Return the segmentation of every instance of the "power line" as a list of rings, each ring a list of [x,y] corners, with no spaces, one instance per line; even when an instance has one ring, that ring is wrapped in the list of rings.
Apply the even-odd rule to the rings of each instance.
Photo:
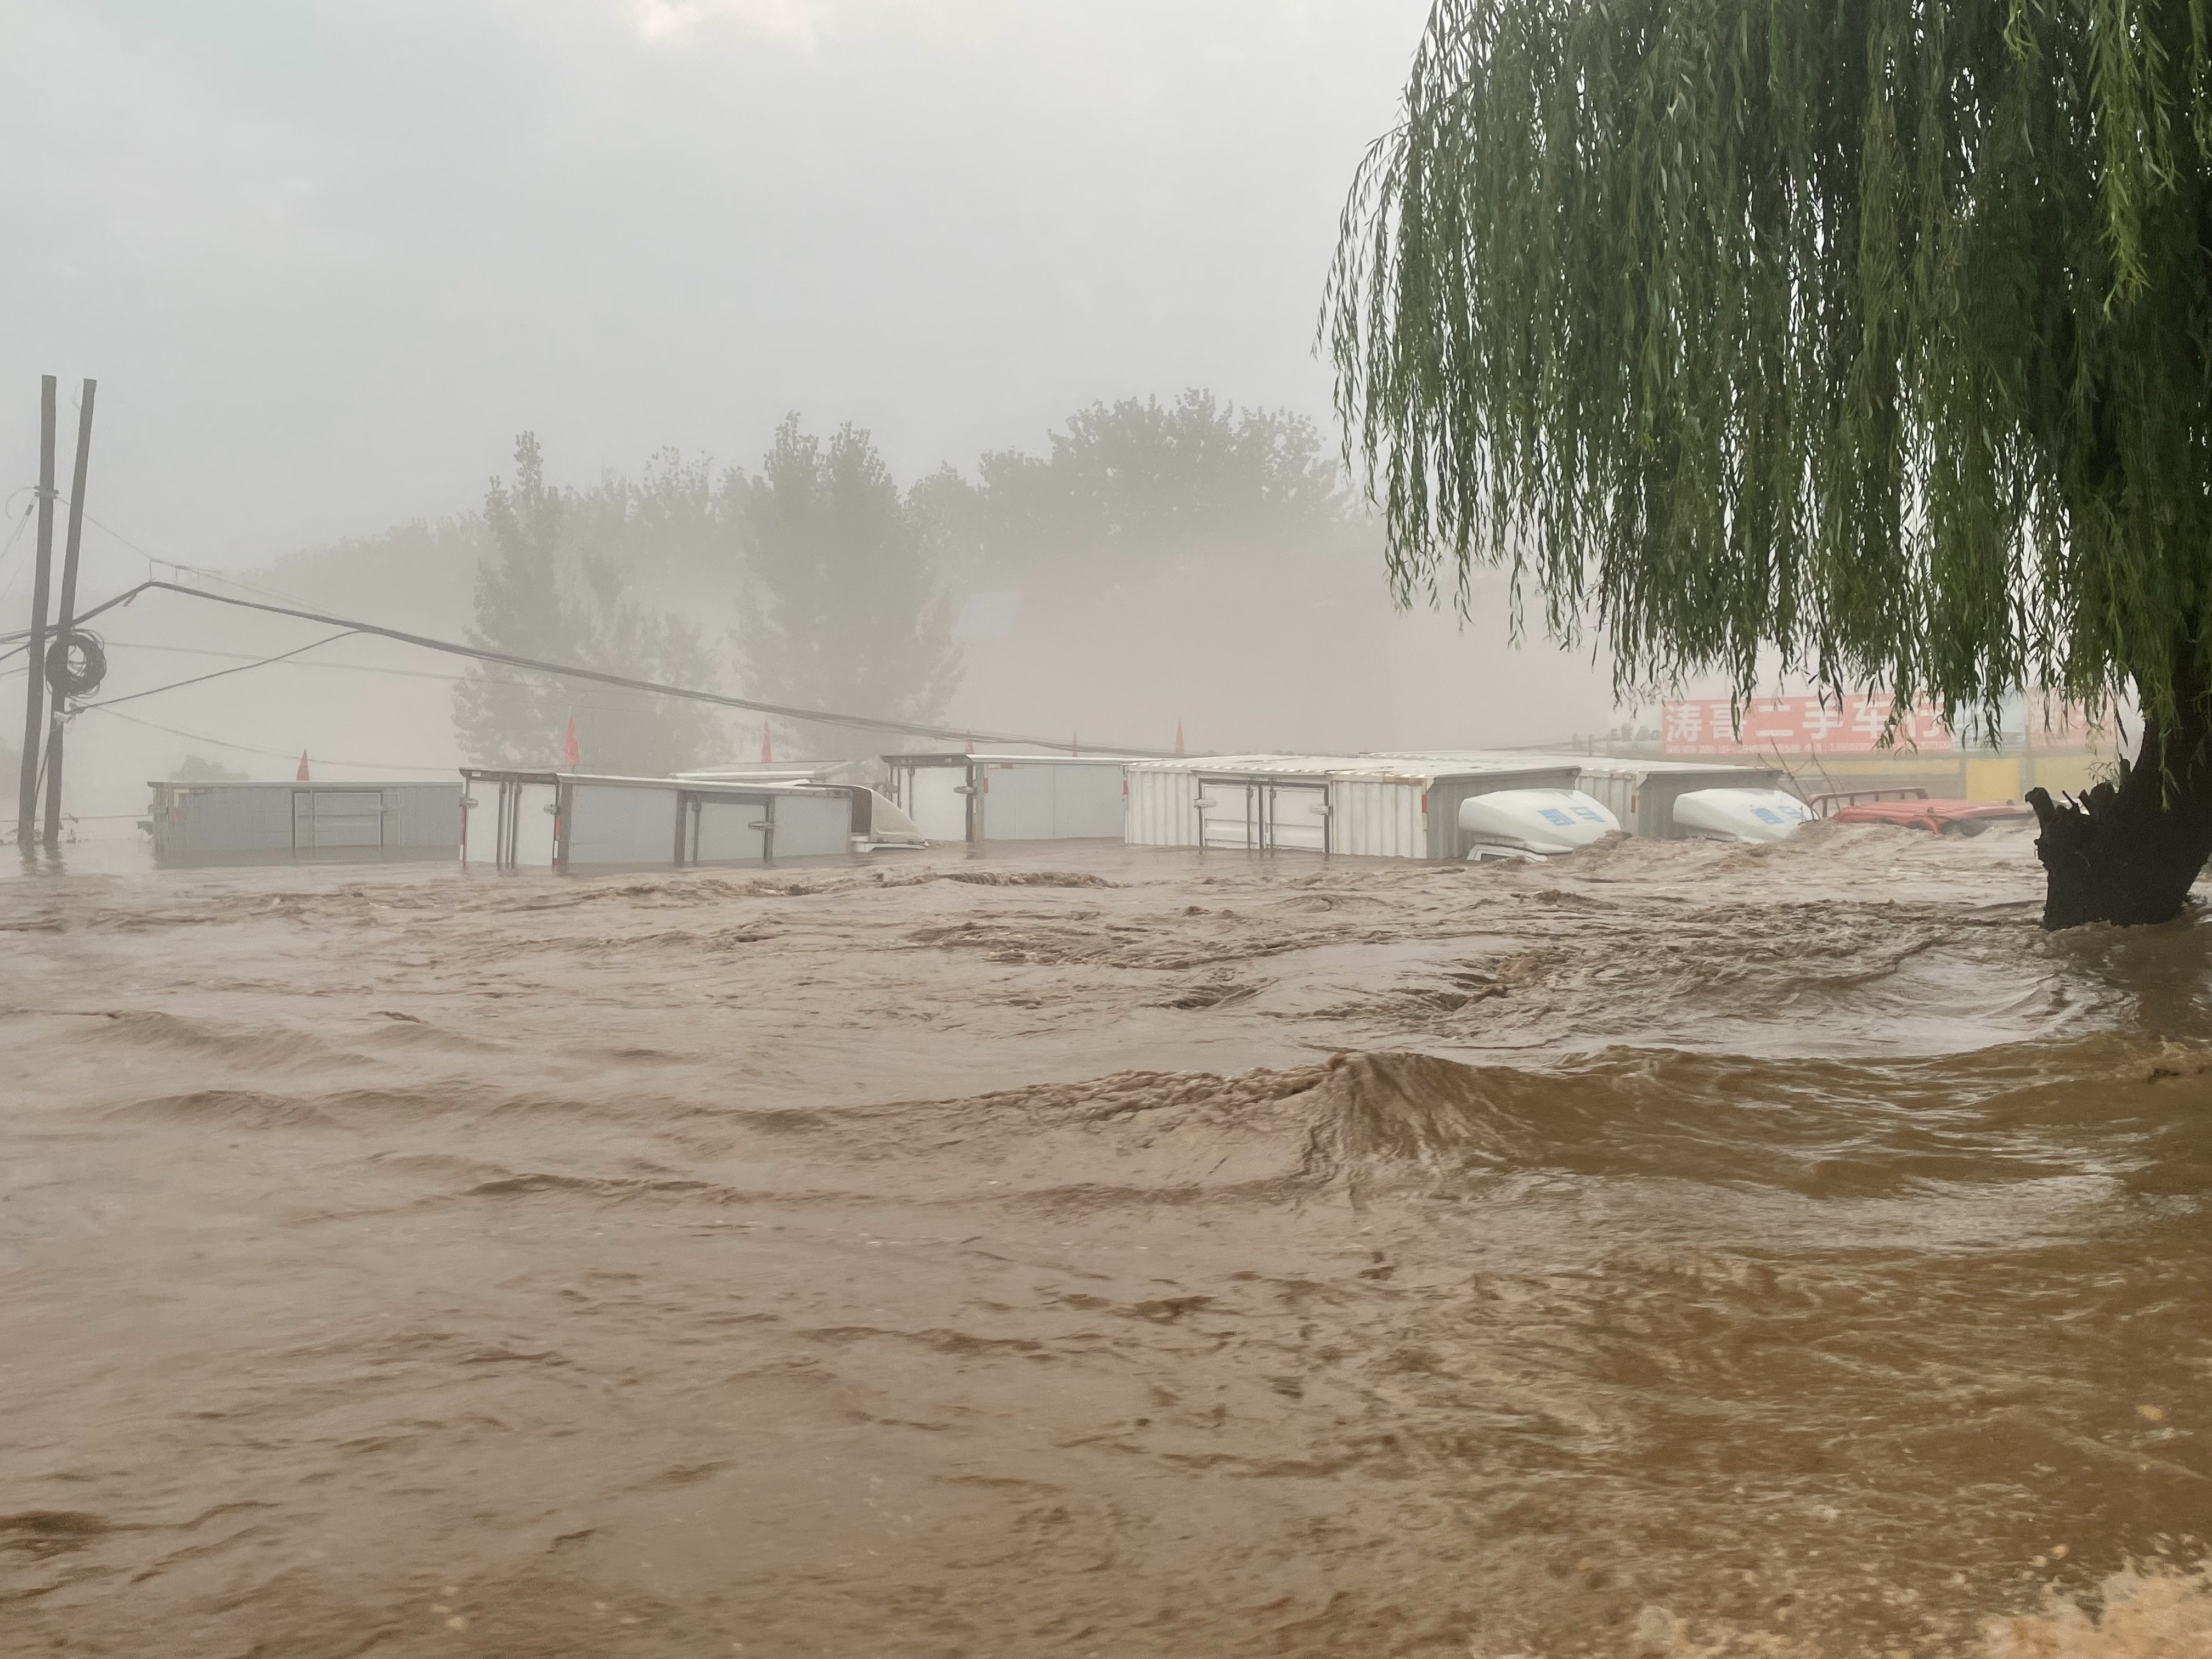
[[[270,656],[203,647],[106,640],[107,653],[153,652],[225,659],[252,667],[287,660],[293,668],[363,672],[450,684],[467,683],[471,674],[404,668],[387,664],[302,660],[293,652]],[[573,693],[575,706],[581,708],[634,708],[641,699],[652,694],[611,689],[603,694],[589,689]],[[528,679],[477,670],[473,671],[487,684],[527,688],[535,683]],[[26,673],[27,665],[19,664],[11,667],[0,667],[0,682]],[[0,652],[0,664],[22,655],[24,647],[19,645]],[[171,690],[219,675],[204,675],[154,690]],[[129,694],[133,697],[153,694],[149,691]]]
[[[231,659],[249,668],[282,662],[295,669],[361,672],[453,685],[467,683],[471,675],[403,668],[392,665],[306,660],[289,652],[273,658],[208,648],[106,641],[111,657],[118,652],[159,651]],[[577,709],[634,709],[652,694],[586,687],[568,694]],[[505,686],[531,688],[535,683],[528,679],[477,670],[483,683]],[[28,665],[18,662],[15,666],[0,667],[0,683],[24,675]],[[222,676],[210,673],[152,690],[168,690]],[[0,663],[23,654],[21,647],[0,652]],[[112,703],[154,694],[151,690],[105,701]]]
[[[81,709],[109,709],[118,703],[125,702],[278,663],[353,635],[354,630],[347,629],[283,653],[166,684],[95,702],[78,705]]]
[[[232,607],[285,616],[532,672],[808,722],[958,742],[969,740],[1070,751],[1078,746],[1071,740],[948,727],[795,707],[661,683],[454,642],[328,614],[210,592],[175,583],[150,579],[79,615],[78,626],[148,592],[165,591]],[[1093,741],[1091,749],[1135,756],[1167,757],[1171,751]],[[0,635],[2,641],[24,635]]]
[[[125,641],[110,639],[104,641],[108,653],[142,652],[196,655],[255,665],[279,659],[252,653],[224,650],[216,647],[185,646],[145,641]],[[291,666],[331,671],[361,672],[453,684],[465,682],[469,674],[404,668],[392,665],[343,661],[294,661]],[[522,679],[488,674],[483,678],[494,684],[524,686],[533,683]],[[0,653],[0,662],[21,653],[21,646]],[[20,666],[0,671],[0,678],[24,672]],[[623,694],[634,699],[639,694]]]
[[[285,760],[295,758],[292,752],[244,744],[208,734],[162,724],[94,705],[85,711],[105,713],[115,719],[229,750]],[[404,765],[386,763],[372,763],[328,757],[319,757],[320,764],[414,774],[455,771],[453,763]]]
[[[23,529],[30,521],[35,511],[36,498],[16,520],[15,527],[9,534],[4,545],[0,545],[0,565],[5,564],[21,538]],[[19,572],[10,577],[6,590],[0,590],[0,603],[13,593],[15,580],[21,576]]]
[[[262,586],[220,572],[153,553],[87,511],[82,517],[125,548],[148,562],[149,579],[154,566],[167,566],[173,571],[185,572],[276,599],[302,604],[309,603],[298,595]],[[65,502],[69,497],[58,497]]]

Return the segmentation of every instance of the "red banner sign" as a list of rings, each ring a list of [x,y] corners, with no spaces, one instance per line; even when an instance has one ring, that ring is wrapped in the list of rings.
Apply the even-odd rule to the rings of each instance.
[[[1756,699],[1741,708],[1739,738],[1729,699],[1678,699],[1662,703],[1662,752],[1669,757],[1727,757],[1750,759],[1758,754],[1801,756],[1877,752],[1889,727],[1893,704],[1887,696],[1850,694],[1824,699],[1812,695]],[[1894,727],[1894,744],[1900,749],[1916,746],[1922,751],[1952,750],[1954,738],[1932,706],[1924,703],[1908,711]]]

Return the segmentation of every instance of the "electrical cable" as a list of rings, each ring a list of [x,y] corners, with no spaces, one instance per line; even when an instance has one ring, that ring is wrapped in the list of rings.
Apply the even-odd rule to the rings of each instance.
[[[362,672],[450,684],[467,684],[473,672],[488,684],[528,688],[536,683],[525,678],[488,672],[480,668],[459,673],[404,668],[392,665],[343,661],[331,662],[301,660],[293,657],[291,666],[326,671]],[[102,642],[108,653],[149,652],[226,659],[250,666],[279,659],[249,653],[152,642],[107,640]],[[577,693],[578,708],[631,707],[642,694],[611,690],[602,702],[588,691]],[[20,645],[0,651],[0,665],[23,654],[27,647]],[[26,672],[21,663],[12,667],[0,666],[0,681]]]
[[[98,635],[73,625],[59,631],[47,649],[45,678],[58,704],[62,702],[94,695],[106,677],[108,663],[105,645]]]
[[[168,592],[232,607],[293,617],[485,662],[495,663],[533,672],[802,721],[951,741],[975,741],[1074,752],[1079,746],[1071,740],[929,725],[791,706],[678,686],[459,643],[324,613],[210,592],[173,582],[149,579],[80,614],[75,620],[78,626],[148,592]],[[1170,758],[1173,751],[1092,741],[1091,750],[1149,757]],[[25,635],[0,635],[3,641]]]
[[[73,625],[81,625],[109,611],[128,604],[149,587],[161,587],[224,603],[240,604],[244,602],[227,599],[223,596],[204,593],[173,584],[156,582],[149,580],[77,614],[73,619]],[[26,629],[0,633],[0,642],[18,645],[29,638],[33,630]],[[0,653],[0,657],[15,654],[11,652]]]
[[[288,761],[295,758],[294,752],[240,744],[212,735],[153,721],[135,715],[94,706],[89,706],[87,712],[107,713],[112,718],[229,750]],[[449,773],[455,769],[453,763],[401,764],[365,762],[331,757],[320,757],[319,764],[374,770],[419,774]]]
[[[187,563],[168,556],[154,554],[87,511],[83,514],[85,520],[148,562],[150,579],[153,566],[159,565],[270,598],[302,605],[312,603],[301,596],[257,584],[225,573]],[[58,500],[68,503],[70,497],[57,491]]]
[[[35,512],[36,500],[17,518],[14,530],[10,532],[4,544],[0,544],[0,566],[3,566],[13,551],[24,529],[30,522]],[[14,581],[12,577],[7,591],[12,592]]]
[[[79,706],[80,709],[107,709],[121,703],[279,663],[338,640],[353,636],[356,630],[347,629],[277,655],[265,658],[163,685]]]

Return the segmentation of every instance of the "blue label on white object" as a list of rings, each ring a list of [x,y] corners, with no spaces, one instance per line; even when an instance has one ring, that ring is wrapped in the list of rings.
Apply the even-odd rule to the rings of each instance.
[[[1588,821],[1600,823],[1603,821],[1597,811],[1590,808],[1579,806],[1575,809],[1576,815]]]
[[[1566,811],[1554,808],[1539,808],[1539,815],[1549,822],[1560,826],[1571,827],[1572,819]]]
[[[1783,821],[1780,816],[1771,809],[1761,806],[1752,808],[1754,816],[1762,822],[1771,824],[1778,824]]]

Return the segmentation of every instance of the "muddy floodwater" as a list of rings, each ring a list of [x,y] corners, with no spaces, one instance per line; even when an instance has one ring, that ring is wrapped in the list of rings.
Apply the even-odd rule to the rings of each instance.
[[[745,873],[474,879],[442,866],[35,875],[0,888],[0,1653],[162,1659],[471,1656],[1433,1659],[1721,1655],[2175,1659],[2212,1653],[2202,1544],[2212,1516],[2212,923],[2043,936],[2028,836],[2011,829],[1967,841],[1822,825],[1771,848],[1626,842],[1544,866],[1458,868],[1045,844]]]

